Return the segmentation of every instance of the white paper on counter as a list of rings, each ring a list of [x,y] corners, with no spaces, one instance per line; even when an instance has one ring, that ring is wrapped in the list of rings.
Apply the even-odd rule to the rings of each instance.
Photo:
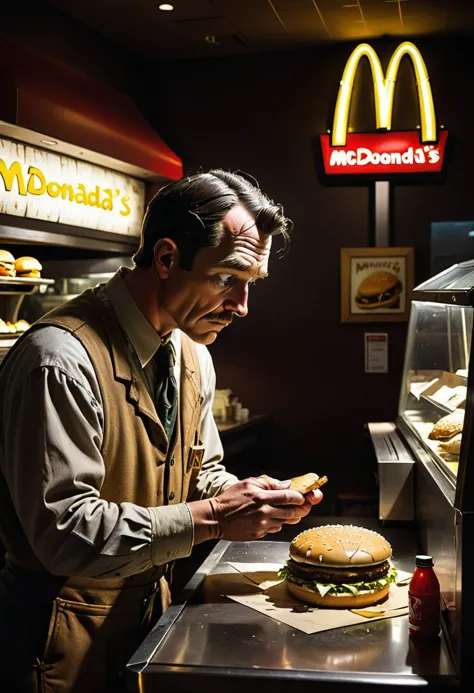
[[[364,623],[368,620],[379,620],[408,614],[408,584],[398,585],[391,584],[389,597],[384,603],[353,612],[348,610],[320,608],[310,605],[305,606],[304,603],[294,598],[288,591],[285,583],[279,580],[277,570],[281,568],[281,564],[235,563],[228,564],[240,574],[231,573],[221,574],[220,588],[225,589],[225,597],[309,634]],[[411,574],[398,570],[398,582],[407,581]],[[248,583],[248,594],[245,587]],[[213,578],[219,577],[214,574]]]

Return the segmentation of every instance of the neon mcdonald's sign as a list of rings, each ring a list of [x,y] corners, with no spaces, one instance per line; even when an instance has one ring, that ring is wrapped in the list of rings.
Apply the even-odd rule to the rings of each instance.
[[[412,42],[403,42],[394,51],[385,74],[376,51],[368,44],[361,44],[356,47],[347,61],[340,84],[331,133],[320,136],[325,174],[330,175],[353,175],[368,174],[382,176],[396,174],[438,172],[442,169],[448,132],[442,128],[438,134],[433,98],[428,72],[421,53]],[[403,132],[391,131],[395,87],[401,61],[405,55],[410,58],[416,80],[421,126],[419,130]],[[375,101],[376,133],[348,133],[348,121],[355,77],[362,57],[368,58],[372,75]]]

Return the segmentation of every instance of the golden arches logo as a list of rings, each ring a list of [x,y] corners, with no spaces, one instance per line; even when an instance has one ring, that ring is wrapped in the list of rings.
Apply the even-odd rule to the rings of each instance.
[[[364,43],[357,46],[347,61],[340,84],[334,117],[331,143],[333,147],[346,145],[348,120],[354,82],[361,58],[365,56],[369,60],[374,86],[376,117],[376,129],[391,129],[394,94],[396,80],[402,58],[407,55],[411,60],[415,75],[419,102],[421,123],[421,142],[435,142],[437,138],[436,120],[432,94],[429,77],[425,63],[418,48],[412,42],[403,42],[397,47],[391,58],[385,75],[379,58],[375,50],[369,45]]]

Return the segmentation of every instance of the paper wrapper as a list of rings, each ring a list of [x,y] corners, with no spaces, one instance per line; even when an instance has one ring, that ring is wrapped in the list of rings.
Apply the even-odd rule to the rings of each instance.
[[[210,575],[210,587],[215,596],[221,595],[308,634],[364,623],[368,620],[379,620],[408,614],[408,584],[411,574],[398,571],[398,583],[391,585],[389,597],[384,603],[358,610],[328,609],[305,604],[294,598],[287,590],[286,583],[279,580],[277,573],[282,564],[229,563],[234,572]]]

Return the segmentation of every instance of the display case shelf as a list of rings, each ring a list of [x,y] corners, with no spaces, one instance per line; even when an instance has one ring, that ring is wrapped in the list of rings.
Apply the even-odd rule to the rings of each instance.
[[[34,294],[39,291],[44,290],[45,292],[47,286],[55,283],[54,279],[23,277],[8,277],[0,276],[0,318],[6,323],[8,322],[13,323],[17,322],[19,313],[24,297]],[[9,333],[0,332],[0,348],[3,357],[8,350],[15,342],[22,333],[19,332]]]
[[[444,404],[437,401],[432,397],[428,395],[421,394],[420,399],[427,403],[430,406],[441,416],[452,414],[456,409],[451,408]]]
[[[41,278],[21,277],[10,277],[0,276],[0,284],[7,284],[30,285],[50,285],[54,283],[54,280],[40,277]]]
[[[6,277],[0,276],[0,295],[6,295],[8,296],[34,293],[40,287],[54,284],[54,279],[21,277]]]

